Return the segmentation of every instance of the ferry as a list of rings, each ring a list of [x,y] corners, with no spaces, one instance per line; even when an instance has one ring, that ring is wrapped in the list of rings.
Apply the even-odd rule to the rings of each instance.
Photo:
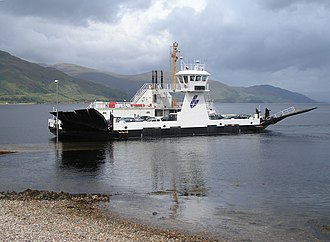
[[[258,109],[252,114],[238,115],[217,113],[209,96],[209,80],[210,74],[206,69],[205,64],[198,61],[191,63],[186,63],[182,57],[178,57],[178,43],[174,42],[171,47],[171,51],[172,80],[168,83],[164,83],[163,71],[152,71],[151,82],[143,85],[129,102],[114,102],[94,101],[87,108],[70,111],[63,111],[55,110],[50,112],[54,117],[48,120],[48,129],[59,138],[98,139],[108,140],[119,139],[150,138],[180,136],[211,135],[253,133],[262,132],[268,127],[288,117],[314,110],[316,107],[297,111],[293,106],[272,115],[266,107],[264,114]],[[181,96],[184,100],[179,102],[176,98]],[[177,71],[178,60],[181,68]]]

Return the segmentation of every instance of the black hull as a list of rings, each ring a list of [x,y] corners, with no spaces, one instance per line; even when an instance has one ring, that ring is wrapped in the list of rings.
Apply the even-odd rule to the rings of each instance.
[[[240,126],[236,125],[230,126],[218,126],[214,125],[206,127],[187,128],[173,127],[168,129],[156,128],[145,128],[142,130],[135,130],[120,134],[120,136],[130,138],[143,137],[141,138],[164,137],[173,137],[196,136],[220,135],[234,134],[247,133],[255,133],[262,132],[264,129],[260,126]]]
[[[123,131],[120,132],[116,131],[88,131],[84,130],[80,131],[76,130],[72,131],[65,130],[59,130],[59,138],[63,139],[96,140],[122,140],[142,138],[158,138],[175,137],[198,136],[224,135],[246,133],[259,133],[264,131],[264,126],[240,126],[236,125],[230,126],[213,126],[193,128],[186,128],[174,127],[166,129],[158,128],[145,128],[141,130],[137,130]],[[56,129],[49,129],[55,136],[56,134]]]
[[[59,130],[58,135],[61,140],[86,140],[101,140],[99,141],[108,140],[112,140],[113,138],[111,133],[104,131],[103,132],[97,131],[82,131],[74,130],[72,131],[68,130],[62,131],[64,130]],[[55,128],[49,128],[50,132],[54,134],[56,136],[57,131],[56,130]]]

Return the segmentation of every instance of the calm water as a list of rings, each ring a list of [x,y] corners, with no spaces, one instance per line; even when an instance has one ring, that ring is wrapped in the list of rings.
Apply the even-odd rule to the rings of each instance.
[[[113,195],[108,209],[144,223],[171,228],[176,228],[242,240],[264,241],[268,240],[281,241],[323,241],[330,240],[330,232],[322,228],[326,225],[330,225],[330,104],[316,104],[319,108],[309,113],[287,119],[274,126],[269,127],[269,132],[258,134],[200,137],[169,138],[164,139],[105,142],[60,142],[58,151],[53,137],[47,130],[48,111],[52,110],[52,105],[0,105],[0,149],[14,149],[19,153],[0,156],[0,191],[20,191],[28,188],[72,192],[99,192]],[[217,110],[226,113],[253,113],[257,104],[217,104]],[[290,106],[283,104],[268,105],[273,113]],[[60,105],[60,109],[67,110],[86,106],[82,105]],[[314,107],[312,105],[297,104],[298,108]]]

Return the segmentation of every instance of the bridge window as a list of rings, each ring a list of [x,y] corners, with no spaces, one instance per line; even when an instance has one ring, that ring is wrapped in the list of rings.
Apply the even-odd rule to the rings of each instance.
[[[190,81],[195,81],[195,76],[193,75],[191,76],[190,77]]]
[[[201,76],[196,76],[196,81],[201,81]]]
[[[206,81],[207,80],[207,76],[202,76],[202,81]]]
[[[195,86],[195,90],[205,90],[205,86]]]
[[[183,83],[183,77],[182,76],[178,76],[178,81],[181,83]]]
[[[187,85],[188,81],[188,76],[183,76],[184,80],[184,84],[185,82]]]

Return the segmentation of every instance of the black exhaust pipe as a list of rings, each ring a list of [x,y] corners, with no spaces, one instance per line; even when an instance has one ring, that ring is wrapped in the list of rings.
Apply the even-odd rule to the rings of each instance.
[[[163,71],[161,69],[160,73],[161,71],[161,88],[163,88],[163,82],[164,84],[163,75]]]

